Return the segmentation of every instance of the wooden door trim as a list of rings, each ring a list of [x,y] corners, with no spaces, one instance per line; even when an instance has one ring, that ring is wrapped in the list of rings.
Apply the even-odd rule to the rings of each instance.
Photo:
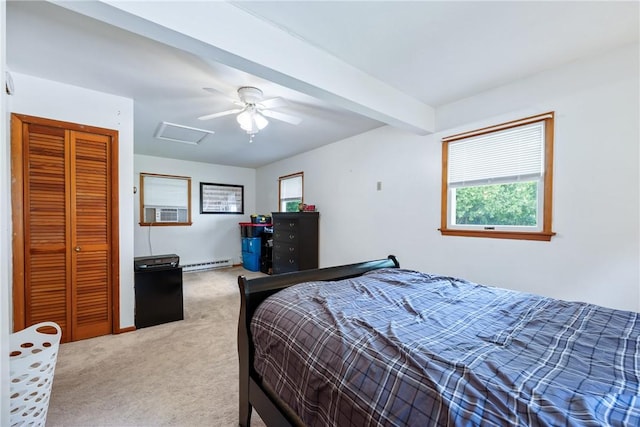
[[[23,131],[23,121],[17,114],[11,114],[11,173],[12,239],[12,260],[13,268],[12,273],[13,279],[12,283],[13,289],[13,331],[23,330],[26,326],[24,276],[25,272],[24,243],[24,212],[23,208],[24,200],[24,186],[23,178],[24,174]]]
[[[109,160],[111,165],[111,205],[112,219],[111,224],[112,258],[112,283],[117,284],[112,290],[112,304],[113,308],[112,315],[112,333],[120,333],[120,317],[119,302],[120,298],[119,251],[119,155],[119,134],[116,130],[111,135],[111,156]]]
[[[18,331],[27,327],[25,315],[25,290],[24,286],[25,276],[25,260],[24,253],[25,249],[24,234],[25,219],[24,204],[25,190],[23,178],[24,174],[25,154],[23,148],[24,126],[28,124],[36,124],[89,133],[94,133],[109,136],[111,140],[111,148],[109,161],[111,165],[111,210],[111,278],[112,304],[111,308],[112,326],[112,333],[120,333],[120,320],[119,293],[120,286],[119,263],[119,215],[118,142],[118,131],[109,129],[15,113],[11,113],[11,187],[13,278],[12,282],[13,292],[13,331]]]

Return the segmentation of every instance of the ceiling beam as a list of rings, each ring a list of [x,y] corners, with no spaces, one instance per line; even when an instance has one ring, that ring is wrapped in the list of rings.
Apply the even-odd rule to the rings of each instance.
[[[281,29],[227,2],[177,2],[158,1],[148,2],[52,1],[52,3],[154,40],[246,72],[389,125],[422,135],[434,132],[435,113],[433,108],[292,35]]]

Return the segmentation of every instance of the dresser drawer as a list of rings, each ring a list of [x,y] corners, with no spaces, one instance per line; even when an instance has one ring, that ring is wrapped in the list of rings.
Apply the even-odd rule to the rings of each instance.
[[[274,239],[273,248],[273,254],[277,254],[280,256],[285,257],[297,258],[299,250],[298,249],[298,245],[294,243],[275,241]]]
[[[282,242],[286,243],[289,242],[293,244],[297,244],[299,236],[298,230],[292,229],[278,230],[274,229],[273,238],[273,242]]]
[[[274,230],[279,230],[283,231],[288,230],[297,230],[299,227],[299,221],[294,218],[276,218],[272,220],[273,222]]]
[[[273,262],[272,266],[274,274],[289,272],[298,271],[299,265],[297,255],[292,255],[286,250],[276,250],[274,245],[273,258]]]

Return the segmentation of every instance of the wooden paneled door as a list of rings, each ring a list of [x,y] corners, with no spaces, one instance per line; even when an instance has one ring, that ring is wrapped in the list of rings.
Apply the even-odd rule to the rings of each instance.
[[[62,342],[68,342],[112,333],[119,330],[118,193],[117,131],[16,114],[12,114],[12,208],[13,230],[13,307],[14,331],[42,321],[55,321],[63,330]]]

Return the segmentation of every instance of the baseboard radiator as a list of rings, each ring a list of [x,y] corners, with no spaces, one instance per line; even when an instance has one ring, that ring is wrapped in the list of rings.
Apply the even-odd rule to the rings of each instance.
[[[195,272],[215,269],[225,267],[231,267],[233,264],[231,259],[221,259],[219,260],[215,260],[199,263],[181,265],[183,272]]]

